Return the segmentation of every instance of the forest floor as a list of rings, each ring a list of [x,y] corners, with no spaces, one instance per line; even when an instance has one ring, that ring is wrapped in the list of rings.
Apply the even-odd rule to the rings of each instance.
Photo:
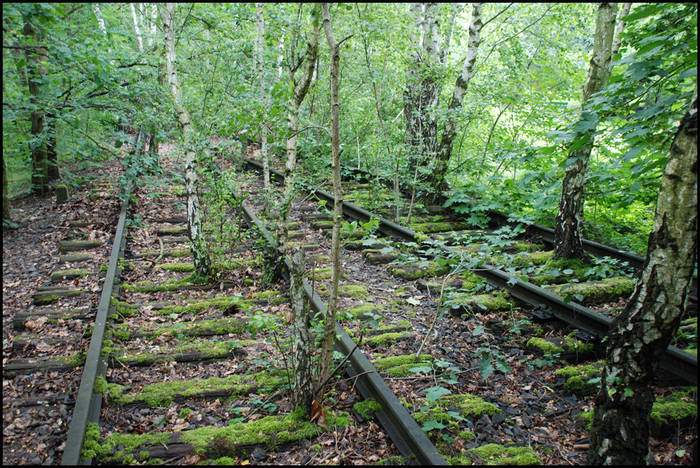
[[[501,337],[488,330],[479,335],[471,332],[480,325],[504,320],[500,314],[476,314],[470,321],[449,317],[444,319],[449,325],[440,327],[432,333],[425,351],[458,364],[462,370],[459,380],[461,389],[502,405],[505,414],[484,417],[468,424],[477,437],[470,441],[456,440],[468,448],[494,441],[498,443],[537,446],[544,464],[584,464],[589,434],[583,424],[574,424],[574,415],[590,407],[590,400],[559,392],[563,387],[552,369],[531,369],[522,348],[521,337],[513,334]],[[103,240],[110,245],[119,204],[115,197],[91,198],[83,190],[65,204],[56,206],[52,197],[22,199],[13,204],[12,216],[20,227],[3,230],[3,365],[18,354],[13,342],[17,333],[13,328],[13,319],[18,312],[35,309],[31,297],[38,286],[42,286],[57,266],[56,243],[68,233],[68,220],[99,219],[100,223],[84,230],[87,237]],[[81,367],[68,372],[43,372],[3,379],[3,464],[59,464],[72,408],[71,404],[43,405],[21,412],[9,403],[31,396],[65,393],[66,401],[74,397],[67,389],[78,389]],[[382,429],[366,419],[340,431],[325,432],[312,443],[293,445],[273,453],[255,451],[245,463],[300,464],[375,464],[398,452]],[[353,279],[368,286],[376,303],[408,299],[427,306],[407,308],[424,323],[418,330],[423,337],[435,313],[430,295],[407,286],[399,293],[397,283],[387,276],[383,266],[366,264],[358,252],[347,252],[345,268]],[[696,432],[678,429],[662,439],[651,439],[654,462],[660,464],[693,464],[695,459]],[[476,352],[486,341],[501,350],[513,371],[507,374],[497,372],[487,380],[478,376],[479,362]],[[39,342],[33,344],[47,355],[65,354],[87,346],[88,340],[82,332],[87,323],[77,320],[64,326],[65,348]],[[387,379],[392,389],[403,401],[416,402],[424,400],[423,390],[432,385],[431,378],[417,377]],[[335,410],[348,408],[358,397],[350,381],[341,379],[334,385],[338,395]],[[75,281],[75,285],[89,288],[92,294],[80,299],[80,305],[98,305],[101,284],[92,277]],[[129,415],[133,424],[145,430],[154,418],[155,411],[143,410]],[[117,166],[112,160],[99,176],[116,180]],[[395,351],[414,352],[418,343],[398,342]],[[109,255],[109,248],[97,254],[93,266],[98,268]],[[222,410],[210,401],[206,409],[213,418]],[[46,323],[36,323],[34,332],[48,332]],[[78,299],[67,298],[62,304],[67,307],[78,305]],[[194,456],[178,461],[194,463],[202,461]],[[329,240],[318,235],[316,239],[326,248]],[[277,399],[280,410],[286,407],[283,399]],[[262,274],[257,270],[251,276],[257,279]],[[505,418],[515,421],[514,425],[505,424]],[[177,424],[195,424],[191,419]],[[346,299],[343,305],[350,306],[354,303]],[[387,350],[379,346],[377,353]],[[236,289],[225,292],[234,295]]]

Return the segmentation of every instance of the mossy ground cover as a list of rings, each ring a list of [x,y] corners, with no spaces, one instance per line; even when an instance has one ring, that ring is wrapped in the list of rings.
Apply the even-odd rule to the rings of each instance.
[[[635,285],[635,279],[627,277],[612,277],[601,280],[552,286],[545,288],[556,294],[565,298],[571,298],[584,305],[601,303],[617,299],[628,296],[633,292]]]
[[[172,325],[155,327],[147,329],[140,330],[137,334],[151,340],[163,335],[180,336],[203,336],[214,335],[237,334],[244,332],[248,326],[248,320],[240,318],[217,318],[216,319],[189,321],[191,322],[179,322]],[[115,326],[113,332],[115,337],[122,341],[130,340],[133,335],[126,324],[120,324]]]
[[[191,248],[176,248],[172,249],[163,249],[163,257],[165,258],[169,257],[174,258],[178,258],[187,257],[191,255]],[[154,249],[146,250],[136,254],[136,257],[139,258],[150,256],[160,256],[160,250]]]
[[[467,223],[461,222],[426,222],[424,223],[411,223],[409,227],[415,231],[423,233],[431,233],[464,230],[469,228],[471,226]]]
[[[433,356],[426,354],[421,354],[417,359],[415,354],[409,354],[407,355],[401,355],[391,356],[374,360],[373,364],[378,370],[382,371],[388,375],[394,377],[402,377],[418,373],[411,370],[411,369],[422,367],[431,367],[434,360]]]
[[[445,264],[444,265],[433,261],[423,261],[414,263],[399,265],[390,265],[388,268],[391,274],[398,277],[409,280],[416,280],[416,279],[440,276],[448,273],[450,269],[449,265]]]
[[[90,449],[99,463],[125,463],[137,460],[145,460],[148,456],[147,448],[157,446],[178,443],[190,445],[195,453],[207,455],[217,459],[233,455],[245,456],[252,451],[255,446],[263,446],[268,450],[273,450],[280,445],[314,437],[324,432],[324,429],[313,423],[309,422],[307,417],[298,411],[285,415],[271,415],[253,421],[233,423],[223,427],[207,426],[187,431],[177,432],[165,432],[154,434],[124,434],[114,433],[100,440],[95,444],[91,444]],[[342,429],[350,424],[349,416],[345,411],[337,414],[327,413],[325,422],[329,430]],[[232,453],[220,453],[223,446]]]
[[[195,314],[212,309],[216,309],[221,311],[225,311],[230,308],[235,307],[245,311],[249,306],[249,302],[241,298],[240,294],[232,296],[221,296],[213,298],[188,302],[188,304],[182,306],[176,305],[172,305],[164,307],[157,312],[161,315],[168,315],[175,314],[180,315],[191,314]]]
[[[561,338],[552,338],[546,339],[538,337],[532,337],[526,342],[526,347],[539,354],[548,355],[559,355],[562,359],[571,360],[584,360],[593,356],[594,350],[594,343],[585,343],[575,338],[575,331]]]
[[[675,431],[679,425],[695,424],[697,420],[697,387],[686,387],[688,390],[677,391],[663,397],[657,397],[653,403],[650,415],[651,430],[653,435],[657,437],[663,437],[667,435],[669,431]],[[576,418],[580,423],[584,424],[587,430],[591,429],[593,417],[593,411],[585,411],[578,414]]]
[[[515,307],[515,304],[506,292],[499,291],[489,294],[479,294],[475,295],[456,291],[443,298],[443,303],[450,308],[451,312],[455,315],[460,315],[464,317],[468,317],[479,311],[492,311],[509,310]]]
[[[542,462],[539,457],[530,447],[520,446],[505,447],[498,444],[488,444],[468,450],[470,453],[477,456],[484,465],[538,465]]]
[[[141,401],[152,407],[168,407],[174,399],[198,396],[214,391],[229,393],[229,397],[238,396],[246,396],[250,393],[258,391],[270,391],[284,381],[279,371],[274,374],[264,371],[252,375],[238,374],[221,378],[217,377],[180,381],[160,382],[146,385],[140,391],[125,393],[125,387],[117,384],[106,384],[105,391],[109,390],[107,396],[109,403],[123,405]]]
[[[593,363],[562,367],[555,372],[556,375],[565,379],[565,384],[566,388],[572,391],[580,393],[590,393],[599,387],[598,382],[592,379],[598,378],[605,362],[601,360]]]
[[[162,352],[152,352],[129,354],[123,354],[113,357],[120,361],[132,365],[139,366],[150,365],[156,362],[175,361],[181,361],[184,357],[197,354],[199,360],[204,360],[226,358],[245,353],[243,349],[245,345],[257,343],[254,341],[230,340],[228,341],[207,341],[182,344],[172,348],[162,350]]]
[[[453,395],[444,395],[429,403],[419,411],[414,411],[413,416],[416,421],[422,424],[432,420],[458,428],[459,419],[449,412],[453,412],[461,417],[476,421],[484,414],[491,416],[501,412],[497,405],[487,402],[479,396],[468,394],[457,394]]]

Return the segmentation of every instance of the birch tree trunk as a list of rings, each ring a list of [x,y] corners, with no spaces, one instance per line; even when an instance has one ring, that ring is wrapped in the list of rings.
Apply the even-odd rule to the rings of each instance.
[[[642,274],[637,281],[635,290],[625,310],[614,319],[607,342],[606,360],[601,379],[601,387],[596,397],[588,464],[619,464],[640,465],[649,462],[649,417],[654,398],[651,387],[661,359],[679,325],[688,299],[694,268],[697,243],[697,90],[690,108],[682,120],[670,148],[670,154],[663,174],[655,215],[655,222],[649,237],[647,255]]]
[[[624,27],[625,23],[622,18],[626,17],[629,13],[631,7],[631,3],[623,3],[618,16],[618,20],[616,24],[613,42],[611,50],[611,59],[616,56],[618,52],[621,45],[621,34]]]
[[[320,23],[319,5],[315,3],[311,10],[312,26],[303,66],[303,74],[297,83],[295,79],[295,69],[290,66],[290,78],[294,88],[293,94],[289,107],[287,124],[289,135],[286,145],[287,159],[284,172],[285,182],[282,201],[280,205],[280,217],[277,231],[280,256],[287,255],[291,262],[290,275],[290,298],[292,306],[294,347],[293,354],[294,380],[292,391],[292,400],[294,405],[303,409],[306,413],[310,413],[313,391],[313,383],[311,369],[311,344],[309,329],[309,316],[306,310],[302,285],[303,280],[304,264],[303,251],[298,247],[292,250],[287,243],[289,215],[294,192],[298,128],[298,115],[299,109],[308,91],[314,72],[318,50]],[[294,59],[294,40],[290,45]]]
[[[211,264],[206,247],[201,225],[201,212],[197,189],[198,177],[196,170],[196,153],[192,150],[194,133],[189,115],[181,102],[180,92],[177,71],[174,30],[173,26],[174,18],[173,14],[176,3],[167,3],[163,11],[163,27],[165,39],[167,79],[175,105],[179,120],[183,128],[184,136],[184,146],[186,154],[185,173],[187,204],[188,233],[190,238],[195,270],[200,276],[207,277],[211,274]]]
[[[555,235],[555,258],[586,258],[581,242],[580,227],[583,221],[584,191],[587,171],[591,152],[593,145],[593,134],[596,129],[590,129],[589,134],[589,139],[582,147],[568,155],[568,163],[562,185],[562,193],[556,218]],[[593,94],[599,91],[605,86],[610,74],[611,51],[617,7],[615,3],[601,3],[598,11],[594,41],[594,48],[587,79],[583,89],[582,108],[585,109],[586,103]]]
[[[331,135],[334,201],[331,255],[332,268],[330,294],[325,323],[321,354],[319,360],[320,368],[319,381],[322,385],[329,377],[332,358],[332,352],[335,340],[335,329],[338,293],[338,285],[340,273],[340,263],[339,254],[340,246],[339,231],[342,218],[342,195],[340,175],[339,128],[339,51],[338,44],[335,39],[332,30],[328,3],[322,3],[323,24],[331,55],[331,109],[332,113],[331,122]],[[316,391],[322,394],[324,389],[320,388]]]
[[[48,192],[48,168],[46,144],[42,141],[44,137],[45,116],[40,98],[42,82],[46,73],[44,66],[48,55],[45,47],[41,45],[41,40],[37,32],[27,19],[24,26],[23,32],[32,45],[25,48],[27,72],[27,80],[32,108],[31,117],[31,134],[34,141],[31,145],[32,175],[31,173],[32,192],[42,196]]]
[[[443,190],[446,188],[445,177],[452,151],[452,145],[457,132],[457,120],[454,114],[456,109],[461,107],[471,78],[473,74],[473,69],[481,39],[480,33],[482,28],[482,3],[474,3],[471,22],[469,29],[469,36],[467,53],[462,70],[456,81],[455,87],[447,112],[454,115],[450,118],[446,119],[440,143],[437,149],[435,167],[430,178],[431,191],[435,199],[439,199]]]
[[[134,3],[130,3],[130,5],[135,33],[138,45],[138,50],[143,53],[143,41],[141,35],[138,18],[135,8]]]

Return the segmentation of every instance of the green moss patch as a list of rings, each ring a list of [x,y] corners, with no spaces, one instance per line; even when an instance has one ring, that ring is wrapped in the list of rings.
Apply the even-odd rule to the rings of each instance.
[[[54,289],[41,291],[37,291],[34,296],[33,301],[34,305],[43,305],[52,303],[56,302],[62,298],[67,297],[79,296],[85,291],[81,289],[70,289],[64,288],[62,289]]]
[[[525,280],[538,285],[551,284],[558,284],[570,282],[574,278],[578,279],[582,281],[586,279],[585,272],[590,266],[578,259],[560,259],[556,260],[552,258],[539,267],[541,272],[530,276]]]
[[[380,309],[376,304],[369,302],[364,302],[360,304],[353,307],[346,312],[356,319],[364,320],[373,318],[373,315],[379,313]]]
[[[320,268],[305,272],[308,279],[323,280],[331,279],[332,271],[332,267],[324,267]],[[340,278],[344,278],[347,276],[341,272]]]
[[[432,261],[423,261],[409,264],[390,266],[389,269],[390,273],[398,277],[409,280],[413,280],[421,278],[440,276],[448,273],[451,268],[447,265],[442,265]]]
[[[103,245],[102,241],[98,240],[65,240],[63,241],[59,241],[58,246],[61,253],[84,250],[92,249]]]
[[[80,460],[86,461],[95,457],[100,450],[99,439],[100,434],[99,429],[99,424],[90,422],[86,425],[86,429],[80,455]]]
[[[217,319],[199,320],[192,322],[181,322],[170,326],[160,327],[142,331],[140,334],[153,338],[166,334],[172,335],[195,336],[200,336],[221,335],[233,333],[243,333],[248,325],[248,320],[240,318],[215,318]]]
[[[545,339],[537,337],[533,337],[527,342],[526,346],[531,349],[539,352],[543,354],[550,354],[563,353],[564,349]]]
[[[416,359],[415,354],[409,354],[407,355],[403,355],[391,356],[374,360],[373,364],[376,368],[393,377],[400,377],[415,374],[410,370],[417,367],[431,367],[431,364],[434,359],[433,356],[426,354],[422,354]]]
[[[469,394],[458,394],[456,395],[443,395],[433,402],[431,402],[426,410],[413,413],[415,421],[422,424],[433,420],[441,423],[457,427],[459,421],[447,412],[454,412],[461,417],[476,421],[483,415],[494,415],[502,412],[497,406],[482,399],[481,397]]]
[[[512,265],[516,266],[525,267],[533,265],[542,265],[546,263],[553,258],[554,251],[536,251],[532,252],[526,252],[513,256],[512,261]]]
[[[261,372],[251,375],[232,375],[222,378],[216,377],[205,379],[196,379],[183,381],[161,382],[147,385],[139,392],[124,394],[123,389],[111,392],[108,396],[109,401],[114,404],[124,405],[136,402],[144,402],[151,407],[167,407],[177,398],[203,397],[212,392],[218,397],[225,396],[245,396],[260,389],[270,390],[283,381],[282,376],[273,376],[268,372]]]
[[[235,340],[229,341],[208,341],[196,343],[190,343],[171,348],[160,353],[149,352],[149,353],[128,354],[118,357],[119,361],[136,366],[144,366],[159,362],[174,361],[183,362],[204,361],[204,360],[228,358],[237,355],[246,354],[242,348],[247,342]]]
[[[265,445],[269,450],[281,444],[313,437],[323,432],[321,428],[315,424],[308,421],[298,410],[285,416],[267,416],[254,421],[236,423],[220,428],[208,426],[180,433],[180,442],[193,445],[197,453],[205,453],[215,439],[228,441],[235,447],[242,447],[258,445]],[[349,415],[344,412],[337,415],[327,413],[326,418],[326,425],[330,428],[341,428],[349,425]]]
[[[567,366],[557,370],[555,374],[565,379],[565,387],[572,391],[585,393],[597,389],[599,385],[598,381],[589,382],[590,380],[600,376],[604,361],[600,360],[591,364],[587,364],[571,366]]]
[[[162,227],[157,229],[157,235],[164,236],[168,235],[172,235],[187,234],[187,226],[175,226],[173,227]]]
[[[635,283],[634,279],[626,277],[611,277],[603,280],[550,286],[546,288],[559,296],[573,298],[578,302],[585,304],[594,304],[607,302],[612,300],[616,300],[624,296],[628,296],[634,291]]]
[[[246,308],[248,304],[246,301],[242,300],[240,296],[222,296],[203,300],[198,300],[190,302],[186,305],[182,306],[173,305],[164,307],[157,312],[161,315],[179,314],[179,315],[199,313],[211,309],[216,309],[224,311],[232,307]]]
[[[187,262],[185,263],[167,263],[156,265],[156,267],[167,271],[178,272],[194,272],[194,264]]]
[[[523,446],[521,447],[506,447],[494,443],[470,449],[469,452],[477,456],[487,465],[538,465],[542,463],[538,455],[531,448]]]
[[[650,416],[653,428],[658,433],[671,423],[675,429],[677,421],[688,420],[697,420],[697,403],[695,399],[689,391],[682,391],[680,392],[675,392],[665,397],[657,398],[653,404]]]
[[[338,289],[339,295],[346,297],[356,298],[360,298],[367,297],[369,294],[366,286],[359,284],[351,284],[349,285],[341,285]]]
[[[430,233],[452,231],[464,230],[469,228],[470,224],[462,222],[428,222],[426,223],[411,223],[409,227],[415,231],[423,233]]]
[[[372,337],[367,339],[366,343],[373,346],[389,346],[394,343],[401,341],[407,340],[413,338],[412,333],[404,331],[402,332],[393,332],[383,333]]]
[[[372,398],[369,398],[362,401],[358,402],[353,405],[353,409],[361,416],[365,419],[372,419],[375,413],[382,410],[381,404]]]
[[[590,360],[596,357],[593,343],[586,343],[582,342],[575,337],[575,331],[562,338],[554,337],[550,337],[546,339],[534,337],[529,340],[526,345],[530,350],[538,354],[548,355],[549,354],[557,354],[560,359],[573,362]]]
[[[503,292],[497,292],[490,294],[484,294],[474,295],[466,293],[455,292],[444,300],[445,304],[450,306],[453,314],[460,314],[468,316],[478,311],[490,311],[509,310],[514,307],[514,303],[510,299],[507,293]]]
[[[286,297],[282,295],[281,291],[277,290],[269,290],[265,291],[262,291],[250,294],[249,298],[252,302],[261,303],[266,303],[277,304],[281,303],[286,302]]]
[[[393,250],[387,253],[382,253],[381,249],[365,249],[362,254],[366,261],[371,264],[384,264],[389,263],[398,258],[399,254],[398,250]]]
[[[122,286],[125,291],[144,293],[149,293],[180,290],[193,285],[204,284],[200,278],[193,274],[181,279],[174,279],[168,280],[161,284],[156,284],[151,281],[140,281],[134,284],[123,284]],[[183,265],[193,265],[191,264],[180,264]],[[175,267],[175,272],[178,267]]]

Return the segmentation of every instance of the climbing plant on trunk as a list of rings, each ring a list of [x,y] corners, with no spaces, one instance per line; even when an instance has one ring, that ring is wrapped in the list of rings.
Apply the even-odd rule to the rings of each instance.
[[[579,128],[581,135],[572,145],[579,147],[569,152],[564,178],[562,184],[562,192],[555,227],[555,258],[581,258],[585,256],[581,241],[580,226],[583,220],[584,189],[598,116],[594,113],[586,110],[586,105],[590,98],[604,87],[610,75],[611,51],[613,40],[617,7],[615,3],[601,3],[598,10],[594,40],[594,47],[587,78],[583,89],[582,110]]]
[[[301,286],[304,260],[303,253],[300,247],[293,249],[288,245],[288,226],[290,210],[294,192],[297,146],[299,109],[308,91],[314,72],[318,50],[318,44],[320,29],[320,6],[316,3],[311,10],[312,27],[303,63],[295,66],[297,59],[294,55],[294,41],[290,46],[292,50],[292,63],[289,70],[293,92],[289,105],[287,120],[288,139],[286,145],[287,159],[284,172],[285,180],[277,232],[280,256],[287,255],[291,262],[290,275],[290,298],[292,306],[294,347],[293,354],[294,381],[292,391],[293,404],[304,409],[308,413],[310,412],[313,393],[313,385],[311,369],[311,345],[309,327],[309,316],[306,310],[303,290]],[[296,73],[300,67],[303,74],[297,80]]]
[[[461,7],[455,3],[451,7],[444,36],[440,34],[440,23],[437,10],[439,3],[412,3],[410,9],[416,25],[410,31],[413,48],[409,62],[404,93],[404,115],[406,123],[406,139],[408,150],[408,173],[413,174],[417,168],[421,167],[434,158],[438,145],[438,118],[437,114],[441,89],[438,69],[444,64],[449,50],[454,23]]]
[[[654,226],[649,236],[647,255],[642,273],[637,282],[634,293],[624,311],[614,319],[607,340],[606,359],[601,378],[601,387],[596,397],[588,462],[592,464],[618,464],[639,465],[647,463],[649,451],[650,413],[654,398],[651,387],[663,355],[679,325],[688,300],[694,268],[697,243],[697,91],[670,146],[670,155],[665,167],[657,203]]]
[[[186,157],[185,164],[185,177],[186,185],[188,230],[196,273],[207,278],[211,272],[211,264],[202,230],[201,213],[197,188],[198,176],[196,169],[196,154],[194,150],[194,130],[188,113],[182,104],[178,79],[175,46],[174,21],[175,3],[167,3],[162,11],[163,27],[165,39],[167,80],[179,120],[183,128],[184,138],[184,145]]]

